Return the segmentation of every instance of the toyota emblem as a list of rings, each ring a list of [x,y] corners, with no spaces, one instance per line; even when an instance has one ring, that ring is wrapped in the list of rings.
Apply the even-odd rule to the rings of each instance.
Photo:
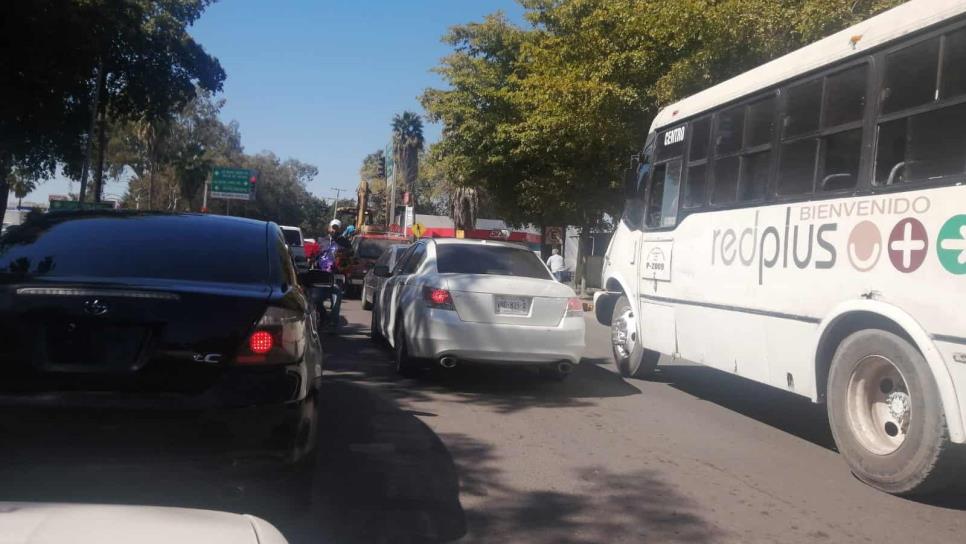
[[[84,306],[84,310],[87,314],[95,316],[101,316],[106,314],[110,308],[107,302],[96,299],[92,299],[85,302]]]

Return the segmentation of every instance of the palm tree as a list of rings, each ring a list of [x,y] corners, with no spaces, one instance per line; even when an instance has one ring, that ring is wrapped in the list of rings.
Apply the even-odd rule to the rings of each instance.
[[[462,186],[457,186],[453,192],[451,211],[451,216],[455,224],[455,228],[467,232],[474,230],[479,206],[479,193],[475,188]]]
[[[15,173],[11,173],[8,178],[8,183],[9,189],[18,199],[18,208],[22,207],[22,199],[37,188],[37,181],[24,178]]]
[[[407,111],[393,118],[392,127],[395,168],[401,173],[403,185],[410,194],[410,206],[415,206],[415,185],[419,169],[419,154],[423,150],[425,141],[423,134],[423,126],[421,118],[418,114]]]

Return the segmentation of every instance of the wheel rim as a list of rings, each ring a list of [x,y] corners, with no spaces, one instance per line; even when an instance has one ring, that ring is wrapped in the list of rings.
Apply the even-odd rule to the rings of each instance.
[[[636,318],[631,308],[627,308],[613,323],[611,329],[612,344],[615,351],[621,359],[629,358],[636,346],[637,340],[637,333]]]
[[[862,446],[876,455],[888,455],[900,448],[905,441],[910,425],[912,400],[907,384],[898,368],[888,359],[880,355],[870,355],[860,360],[854,369],[849,384],[846,399],[850,426],[854,435]]]

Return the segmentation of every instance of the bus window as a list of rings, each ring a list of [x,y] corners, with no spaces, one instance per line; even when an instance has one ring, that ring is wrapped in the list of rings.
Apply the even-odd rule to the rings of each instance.
[[[966,103],[880,124],[876,163],[876,184],[885,186],[912,181],[922,181],[941,178],[946,176],[963,174],[966,169]]]
[[[724,155],[736,152],[740,150],[742,142],[744,115],[745,106],[738,106],[719,114],[718,119],[717,134],[715,150],[716,155]]]
[[[682,208],[691,209],[703,206],[706,201],[707,169],[708,150],[709,146],[711,121],[710,117],[705,117],[693,122],[691,126],[691,133],[688,156],[688,166],[687,173],[682,190]]]
[[[741,157],[742,161],[739,191],[738,199],[742,202],[748,202],[762,199],[765,193],[769,172],[771,151],[763,151]]]
[[[692,134],[690,144],[689,159],[692,163],[707,158],[709,138],[710,138],[710,117],[706,117],[695,121],[692,125]]]
[[[886,57],[885,76],[882,89],[883,113],[891,113],[932,102],[935,98],[939,50],[939,39],[935,38],[903,49]]]
[[[637,230],[641,228],[643,224],[645,211],[644,206],[644,200],[646,184],[649,180],[654,150],[655,138],[653,132],[648,138],[636,175],[637,177],[636,191],[626,196],[623,220],[631,229]]]
[[[752,104],[748,107],[746,123],[746,130],[744,147],[747,148],[770,144],[772,140],[774,126],[775,104],[775,99],[772,97]]]
[[[868,65],[863,64],[789,88],[782,115],[783,132],[777,189],[778,195],[789,196],[810,194],[814,192],[846,190],[856,188],[860,163],[862,132],[860,125],[865,112]]]
[[[675,226],[677,217],[682,161],[678,159],[655,166],[647,209],[646,225],[650,228],[662,228]]]
[[[737,195],[738,176],[739,158],[736,156],[721,159],[717,159],[714,164],[714,185],[712,199],[713,204],[724,205],[734,203]]]
[[[826,128],[862,120],[865,107],[867,65],[863,64],[859,66],[828,77],[826,85],[822,127]]]
[[[950,98],[966,94],[966,71],[962,70],[966,63],[966,28],[946,35],[943,51],[943,64],[941,78],[941,99]]]
[[[825,151],[824,160],[818,191],[831,191],[849,189],[856,187],[861,153],[862,129],[856,129],[849,131],[837,133],[824,138]]]
[[[787,143],[782,145],[779,171],[778,190],[779,195],[793,195],[811,193],[813,189],[818,145],[818,138],[810,138]]]
[[[883,89],[883,114],[889,114],[888,120],[879,121],[875,163],[874,184],[882,186],[941,179],[966,173],[966,104],[944,105],[942,101],[966,93],[966,76],[962,75],[962,63],[966,56],[966,30],[960,29],[939,38],[931,39],[901,50],[886,57],[886,78]],[[914,81],[900,80],[900,75],[918,78]],[[931,104],[931,108],[923,113],[920,106]],[[939,72],[941,50],[943,71]],[[941,82],[937,91],[937,80]]]
[[[683,208],[694,208],[702,206],[705,202],[707,174],[706,170],[707,165],[704,163],[689,167],[686,181],[683,191]]]
[[[788,138],[813,132],[818,129],[822,89],[822,79],[817,79],[788,89],[787,101],[783,118],[783,137]]]

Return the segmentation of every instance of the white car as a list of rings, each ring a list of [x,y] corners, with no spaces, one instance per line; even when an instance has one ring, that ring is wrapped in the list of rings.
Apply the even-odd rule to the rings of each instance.
[[[76,544],[124,544],[129,543],[152,544],[173,543],[190,544],[286,544],[286,540],[272,524],[255,516],[196,509],[125,505],[70,504],[15,502],[0,502],[0,542],[7,544],[71,543]]]
[[[397,370],[406,375],[417,369],[420,362],[431,361],[447,368],[463,363],[508,364],[538,366],[543,374],[559,379],[565,378],[579,361],[584,349],[585,327],[582,304],[570,287],[556,282],[544,263],[528,248],[508,243],[483,240],[431,239],[418,242],[405,251],[391,271],[383,265],[373,272],[389,278],[375,295],[372,330],[373,338],[385,338],[394,349]]]
[[[287,226],[280,226],[287,244],[294,260],[297,270],[301,272],[310,269],[305,250],[303,233],[299,227]]]

